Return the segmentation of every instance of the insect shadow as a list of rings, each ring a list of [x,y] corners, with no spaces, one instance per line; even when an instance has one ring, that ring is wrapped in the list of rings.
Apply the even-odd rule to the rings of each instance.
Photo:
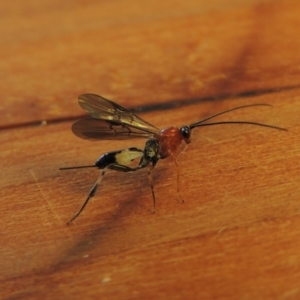
[[[177,157],[184,147],[181,146],[191,143],[191,133],[194,128],[206,126],[230,124],[243,124],[259,126],[280,130],[287,131],[287,129],[277,126],[251,121],[240,120],[234,121],[206,122],[216,117],[240,109],[259,106],[272,106],[268,104],[252,104],[235,107],[212,115],[192,124],[183,126],[179,128],[175,126],[168,127],[161,130],[139,117],[127,109],[113,102],[98,95],[92,94],[84,94],[79,96],[79,105],[91,116],[77,121],[72,126],[72,130],[75,135],[83,139],[94,140],[121,140],[139,138],[147,138],[144,149],[140,149],[135,147],[108,152],[104,154],[92,165],[65,167],[59,169],[61,170],[96,167],[102,170],[97,180],[90,191],[85,201],[80,209],[70,220],[67,224],[69,224],[77,218],[84,209],[91,197],[95,195],[97,189],[107,170],[113,170],[123,172],[132,172],[148,167],[148,178],[153,200],[153,212],[155,212],[156,202],[152,173],[153,169],[159,160],[171,157],[177,169],[177,189],[179,197],[183,200],[180,194],[179,187],[179,175]],[[139,162],[133,167],[132,163],[139,158]]]

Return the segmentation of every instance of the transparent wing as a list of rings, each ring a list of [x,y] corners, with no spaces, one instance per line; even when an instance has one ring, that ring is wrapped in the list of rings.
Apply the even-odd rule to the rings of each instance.
[[[121,125],[134,128],[139,130],[139,132],[143,131],[147,133],[156,134],[159,130],[159,129],[132,113],[130,110],[126,109],[119,105],[98,95],[92,94],[84,94],[79,96],[79,105],[86,111],[94,118],[96,119],[109,121],[111,125],[112,124],[117,125],[117,124]]]
[[[149,138],[153,136],[153,134],[144,131],[134,127],[119,123],[111,121],[101,120],[93,118],[87,117],[89,118],[82,119],[76,122],[72,126],[72,130],[75,135],[83,139],[96,140],[110,140],[112,139],[117,140],[139,138]]]

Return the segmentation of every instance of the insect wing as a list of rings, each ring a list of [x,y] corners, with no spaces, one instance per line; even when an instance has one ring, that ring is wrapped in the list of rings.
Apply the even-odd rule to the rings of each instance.
[[[92,94],[84,94],[79,96],[79,105],[93,117],[93,118],[101,120],[106,120],[113,124],[127,125],[136,129],[149,133],[154,134],[160,130],[154,126],[134,114],[129,110],[117,104],[98,95]]]
[[[83,139],[96,140],[120,140],[138,138],[149,138],[154,135],[143,130],[122,124],[88,117],[83,119],[79,120],[72,125],[72,130],[75,135]]]

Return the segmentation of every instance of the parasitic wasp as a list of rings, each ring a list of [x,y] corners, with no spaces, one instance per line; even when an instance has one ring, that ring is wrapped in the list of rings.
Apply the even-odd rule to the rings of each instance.
[[[182,199],[179,192],[179,175],[177,161],[177,156],[182,150],[181,144],[185,145],[191,143],[191,133],[194,128],[205,126],[229,124],[244,124],[260,126],[286,131],[287,129],[273,125],[250,121],[222,121],[207,123],[206,122],[216,117],[237,110],[257,106],[272,106],[268,104],[252,104],[240,106],[217,113],[189,125],[185,125],[180,128],[173,126],[160,130],[146,121],[136,115],[129,110],[117,104],[98,95],[92,94],[84,94],[79,96],[79,104],[85,111],[89,113],[90,117],[78,120],[72,126],[72,130],[75,135],[83,139],[94,140],[115,140],[139,138],[147,138],[144,149],[133,147],[110,152],[103,154],[93,165],[65,167],[59,170],[96,167],[102,170],[97,180],[90,191],[85,201],[80,209],[67,224],[69,224],[81,214],[91,197],[95,195],[97,189],[107,170],[109,169],[122,172],[130,172],[139,170],[148,166],[148,178],[153,200],[153,212],[155,212],[156,201],[152,175],[152,171],[159,159],[172,158],[177,169],[177,190],[180,198]],[[136,166],[132,167],[131,162],[139,158],[139,162]]]

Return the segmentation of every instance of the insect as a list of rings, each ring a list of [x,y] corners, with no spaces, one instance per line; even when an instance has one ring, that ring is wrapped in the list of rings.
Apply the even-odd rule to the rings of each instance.
[[[177,168],[177,190],[180,197],[179,188],[179,175],[177,161],[177,157],[182,149],[181,145],[188,145],[191,141],[191,133],[194,128],[206,126],[228,124],[244,124],[260,126],[286,131],[286,129],[277,126],[250,121],[221,121],[210,123],[205,123],[218,116],[240,109],[257,106],[272,106],[268,104],[253,104],[240,106],[217,113],[190,125],[185,125],[180,128],[173,126],[160,130],[146,121],[136,115],[129,110],[117,104],[98,95],[92,94],[84,94],[79,96],[79,104],[83,109],[89,113],[90,117],[78,120],[72,126],[72,130],[75,135],[83,139],[96,140],[115,140],[141,138],[147,138],[144,149],[133,147],[110,152],[103,154],[93,165],[64,167],[59,170],[75,169],[80,168],[96,167],[102,170],[97,180],[90,191],[85,201],[80,209],[72,218],[68,223],[69,224],[77,218],[84,209],[91,197],[95,195],[97,189],[107,170],[109,169],[122,172],[132,172],[148,167],[148,178],[153,200],[153,212],[155,212],[156,201],[152,175],[152,170],[160,159],[164,159],[168,157],[172,158]],[[131,166],[132,161],[139,159],[139,162],[135,166]]]

